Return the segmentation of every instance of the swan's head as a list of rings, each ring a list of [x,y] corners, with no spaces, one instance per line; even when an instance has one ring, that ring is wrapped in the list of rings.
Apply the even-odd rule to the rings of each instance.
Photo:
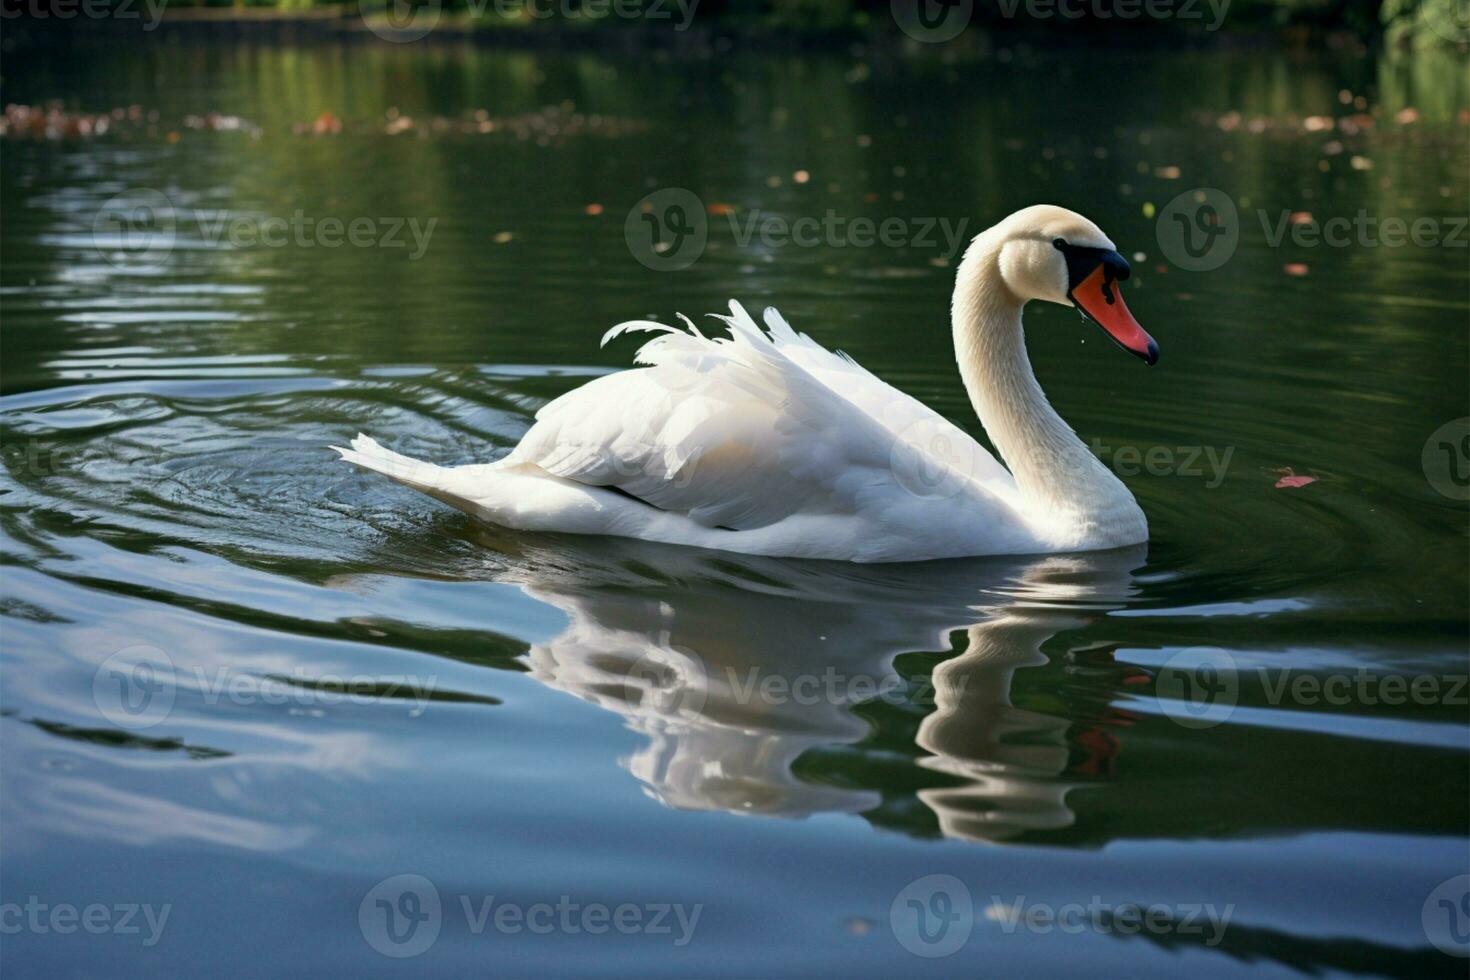
[[[1070,210],[1050,205],[1038,205],[1015,212],[982,236],[994,250],[1000,276],[1013,294],[1023,302],[1034,299],[1076,307],[1084,317],[1098,324],[1118,345],[1151,365],[1158,361],[1158,345],[1136,321],[1124,303],[1118,283],[1130,277],[1130,267],[1113,243],[1094,223]]]

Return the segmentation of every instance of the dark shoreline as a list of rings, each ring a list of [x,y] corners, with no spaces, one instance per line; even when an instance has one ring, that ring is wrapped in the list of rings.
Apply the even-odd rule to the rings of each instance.
[[[0,22],[4,50],[81,42],[112,42],[120,35],[170,41],[211,42],[418,44],[449,46],[462,44],[518,50],[653,51],[709,55],[735,50],[853,52],[940,60],[982,58],[998,48],[1025,45],[1044,48],[1089,47],[1099,43],[1123,50],[1194,49],[1372,50],[1382,35],[1366,38],[1347,30],[1261,25],[1245,29],[1210,31],[1154,22],[1079,23],[1063,29],[1041,27],[1035,23],[977,22],[953,40],[939,44],[921,44],[890,25],[882,29],[795,30],[723,19],[710,26],[693,23],[682,29],[669,24],[641,22],[579,27],[550,23],[527,28],[491,27],[448,14],[426,35],[397,42],[375,33],[352,7],[285,12],[267,8],[175,8],[150,25],[141,0],[131,0],[129,17],[72,18],[9,16]]]

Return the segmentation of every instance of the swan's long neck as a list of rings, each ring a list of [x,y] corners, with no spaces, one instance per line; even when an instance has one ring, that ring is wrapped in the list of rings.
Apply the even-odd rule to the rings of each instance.
[[[959,369],[976,413],[1013,475],[1030,514],[1051,524],[1066,524],[1089,534],[1111,529],[1126,538],[1144,518],[1128,489],[1103,465],[1051,406],[1033,373],[1025,347],[1022,320],[1023,301],[1013,294],[1001,277],[998,263],[1000,244],[981,236],[972,244],[958,270],[952,309],[955,348]]]

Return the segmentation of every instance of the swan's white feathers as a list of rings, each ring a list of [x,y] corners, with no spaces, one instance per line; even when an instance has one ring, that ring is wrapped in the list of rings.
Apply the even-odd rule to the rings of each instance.
[[[906,454],[894,452],[896,437],[918,420],[944,425],[974,446],[972,475],[1010,476],[982,447],[924,406],[796,331],[774,310],[765,311],[766,334],[739,303],[732,302],[730,315],[717,317],[728,325],[730,336],[708,338],[651,321],[634,321],[613,327],[603,341],[637,330],[661,334],[640,347],[636,361],[648,366],[599,378],[543,406],[535,423],[505,464],[531,463],[553,476],[591,486],[614,487],[659,509],[683,513],[702,527],[744,530],[766,527],[795,516],[863,514],[881,523],[883,509],[910,506],[917,498],[901,486],[916,486],[894,471],[906,465]],[[981,480],[967,480],[962,492],[977,507],[999,508],[1007,486],[987,489]]]

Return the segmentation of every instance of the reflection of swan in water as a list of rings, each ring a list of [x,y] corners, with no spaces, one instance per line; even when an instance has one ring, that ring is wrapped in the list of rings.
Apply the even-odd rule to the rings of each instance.
[[[1064,798],[1078,783],[1056,779],[1066,770],[1073,749],[1067,740],[1072,718],[1027,710],[1011,704],[1011,688],[1017,670],[1049,663],[1039,646],[1060,630],[1084,626],[1088,616],[1025,606],[995,610],[985,621],[969,627],[965,653],[936,667],[934,675],[936,710],[923,720],[916,741],[933,755],[918,761],[921,766],[962,778],[962,786],[919,790],[918,796],[939,818],[944,836],[992,840],[1010,837],[1028,830],[1047,830],[1070,826],[1075,819]],[[1043,575],[1064,569],[1068,562],[1058,558],[1026,571]],[[1097,738],[1111,739],[1098,729]]]
[[[1073,718],[1024,710],[1010,704],[1011,685],[1018,669],[1048,663],[1039,646],[1061,630],[1075,628],[1128,597],[1131,570],[1142,564],[1143,548],[1081,555],[956,561],[905,566],[862,566],[741,557],[627,542],[593,548],[566,539],[522,541],[510,547],[532,549],[501,577],[568,615],[561,633],[529,650],[531,672],[546,684],[622,715],[649,743],[623,763],[651,794],[671,807],[794,816],[830,811],[869,812],[881,802],[879,790],[837,781],[825,766],[818,781],[796,775],[803,753],[862,743],[874,728],[862,713],[877,700],[923,715],[916,741],[930,755],[918,762],[954,784],[918,792],[946,835],[997,840],[1031,828],[1065,827],[1074,819],[1064,800],[1073,783],[1058,779],[1076,753]],[[934,669],[934,690],[911,670],[895,673],[894,658],[903,653],[947,654],[955,630],[965,630],[964,652]]]

